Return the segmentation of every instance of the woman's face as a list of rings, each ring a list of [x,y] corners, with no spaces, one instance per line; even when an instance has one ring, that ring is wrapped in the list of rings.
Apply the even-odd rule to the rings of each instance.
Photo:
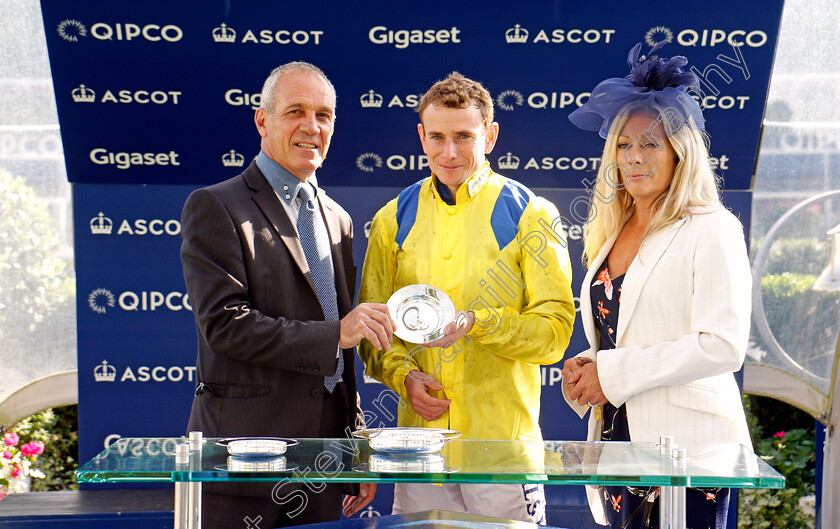
[[[616,160],[620,165],[625,188],[638,204],[650,204],[668,188],[673,177],[677,158],[674,150],[667,138],[663,125],[652,116],[645,114],[635,114],[629,117],[619,133],[617,144]]]

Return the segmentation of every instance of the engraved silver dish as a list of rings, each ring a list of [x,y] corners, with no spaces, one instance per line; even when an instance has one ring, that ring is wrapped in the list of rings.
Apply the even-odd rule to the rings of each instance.
[[[429,343],[443,336],[443,328],[454,320],[456,311],[452,301],[445,292],[433,286],[422,284],[415,284],[403,287],[392,294],[387,303],[390,312],[396,323],[395,334],[400,338],[411,343],[422,344]]]
[[[440,451],[448,439],[460,437],[460,432],[452,430],[433,428],[420,428],[398,427],[396,428],[375,428],[353,432],[354,437],[367,439],[371,449],[378,452],[394,454],[427,454]]]
[[[397,473],[439,473],[446,471],[445,460],[443,455],[435,453],[406,455],[396,454],[383,454],[375,453],[370,455],[368,463],[369,471],[374,472]]]
[[[225,470],[243,472],[278,471],[282,471],[287,470],[287,462],[286,457],[282,456],[276,457],[261,457],[257,458],[253,457],[237,457],[231,456],[227,458],[226,465],[220,465],[215,468],[218,470]]]
[[[232,438],[222,439],[216,442],[217,445],[226,447],[228,452],[231,456],[244,458],[253,457],[265,458],[279,456],[285,454],[288,447],[298,444],[297,440],[285,438],[263,437],[244,437],[240,438]]]

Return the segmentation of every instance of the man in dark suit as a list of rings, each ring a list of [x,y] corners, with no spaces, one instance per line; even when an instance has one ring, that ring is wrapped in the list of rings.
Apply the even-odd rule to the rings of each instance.
[[[192,192],[182,212],[182,261],[186,284],[196,320],[198,337],[197,384],[187,430],[201,430],[205,437],[259,436],[292,437],[345,437],[347,428],[353,429],[358,411],[353,348],[365,337],[378,349],[389,347],[394,327],[385,304],[362,304],[353,309],[356,272],[352,255],[352,224],[349,215],[317,186],[315,172],[325,158],[334,128],[336,95],[332,85],[320,69],[307,63],[293,62],[274,69],[263,87],[261,107],[255,113],[256,128],[262,138],[259,156],[243,173],[229,180]],[[341,509],[342,484],[331,484],[319,492],[304,488],[307,507],[296,515],[300,501],[283,501],[295,487],[289,486],[280,493],[269,484],[204,484],[203,527],[243,527],[260,515],[263,527],[337,520]],[[367,505],[375,494],[375,484],[362,484],[344,514],[352,514]]]

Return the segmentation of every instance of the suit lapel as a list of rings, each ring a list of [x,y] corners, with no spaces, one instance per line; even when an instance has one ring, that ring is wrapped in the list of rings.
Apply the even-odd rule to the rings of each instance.
[[[254,192],[253,200],[271,224],[285,245],[303,274],[316,297],[317,293],[305,256],[298,237],[297,232],[284,208],[271,186],[254,164],[251,165],[256,172],[246,171],[245,177],[248,184]]]
[[[687,219],[682,219],[650,235],[648,239],[643,242],[636,256],[627,271],[621,289],[620,307],[617,334],[620,345],[626,329],[632,317],[641,292],[651,273],[676,236],[680,229],[685,223]]]

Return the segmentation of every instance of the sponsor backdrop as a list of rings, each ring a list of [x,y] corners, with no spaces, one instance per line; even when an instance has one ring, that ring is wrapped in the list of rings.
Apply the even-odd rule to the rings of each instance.
[[[541,1],[426,2],[421,8],[374,2],[316,6],[272,2],[145,2],[142,6],[100,1],[77,3],[41,0],[68,177],[73,184],[76,252],[81,460],[88,460],[119,437],[182,435],[195,382],[195,329],[179,261],[180,210],[190,190],[237,175],[258,152],[259,139],[252,122],[263,80],[274,66],[290,60],[307,60],[323,68],[338,89],[337,130],[326,162],[317,179],[355,220],[356,262],[361,270],[369,222],[376,210],[406,186],[429,174],[416,133],[418,96],[453,69],[483,82],[494,98],[501,137],[489,159],[493,168],[520,181],[553,201],[568,220],[569,248],[579,289],[583,211],[571,205],[587,194],[603,143],[597,135],[576,130],[566,117],[588,99],[589,91],[603,78],[627,73],[626,56],[633,44],[669,40],[661,55],[686,55],[703,88],[697,96],[704,106],[714,163],[723,178],[727,203],[749,228],[752,179],[783,0],[773,0],[757,12],[749,2],[726,0],[678,3],[659,0],[640,6],[634,3]],[[583,439],[585,425],[561,403],[559,365],[543,367],[543,426],[546,439]],[[397,405],[381,395],[384,386],[364,379],[358,372],[364,408],[380,398],[372,413],[390,425]],[[552,486],[556,502],[584,502],[581,491]],[[384,486],[368,514],[390,512],[389,488]],[[578,322],[569,353],[584,349],[585,342]]]

